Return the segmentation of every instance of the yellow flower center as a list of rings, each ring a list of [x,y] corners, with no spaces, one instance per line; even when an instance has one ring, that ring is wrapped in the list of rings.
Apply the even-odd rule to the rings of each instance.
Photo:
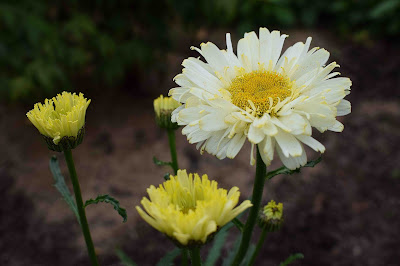
[[[282,101],[291,95],[292,91],[292,84],[288,78],[274,71],[268,71],[258,70],[248,73],[246,73],[233,79],[232,83],[228,89],[227,89],[231,94],[232,103],[245,110],[247,107],[253,109],[251,102],[253,103],[256,108],[258,114],[268,113],[279,101]]]

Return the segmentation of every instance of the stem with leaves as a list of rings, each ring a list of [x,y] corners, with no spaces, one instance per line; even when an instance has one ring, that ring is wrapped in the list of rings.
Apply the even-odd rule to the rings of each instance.
[[[241,242],[239,249],[232,264],[234,266],[239,266],[245,256],[248,249],[252,234],[254,226],[256,222],[258,215],[264,187],[265,182],[266,170],[266,166],[262,159],[257,146],[256,172],[254,184],[253,188],[252,201],[253,206],[251,207],[249,215],[243,231]]]
[[[176,175],[179,168],[178,167],[177,154],[176,150],[175,135],[175,130],[173,129],[167,129],[168,135],[169,144],[170,148],[171,158],[171,167],[173,168],[174,172],[175,176]]]
[[[86,216],[83,202],[79,183],[73,159],[71,150],[69,149],[64,151],[65,159],[69,170],[70,176],[73,186],[77,207],[80,221],[82,230],[85,240],[90,259],[92,266],[97,266],[99,265],[95,251],[89,228]]]
[[[267,230],[263,229],[260,237],[255,250],[254,249],[254,253],[253,253],[250,261],[248,265],[250,266],[254,265],[256,258],[263,245],[264,242],[267,235]]]

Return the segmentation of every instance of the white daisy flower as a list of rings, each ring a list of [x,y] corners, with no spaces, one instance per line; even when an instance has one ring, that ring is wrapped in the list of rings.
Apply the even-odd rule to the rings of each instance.
[[[337,116],[348,115],[351,111],[350,101],[342,99],[350,93],[351,82],[349,78],[337,77],[340,73],[331,71],[339,65],[334,62],[326,65],[330,53],[324,49],[314,48],[310,50],[311,36],[304,43],[299,42],[289,48],[281,55],[284,40],[288,36],[276,31],[269,32],[267,28],[260,28],[258,38],[255,32],[246,33],[238,42],[237,55],[233,51],[230,34],[226,34],[227,50],[221,50],[213,43],[202,43],[200,49],[193,47],[206,61],[191,57],[184,60],[182,64],[184,68],[174,79],[179,86],[170,90],[169,95],[183,104],[172,113],[172,121],[185,126],[182,131],[190,143],[196,143],[201,152],[206,151],[222,159],[226,157],[235,158],[247,139],[252,143],[251,163],[254,163],[254,145],[258,145],[261,156],[267,166],[274,158],[275,149],[284,165],[290,169],[296,169],[306,164],[307,160],[303,145],[304,144],[321,153],[325,152],[325,147],[311,136],[313,127],[322,132],[327,130],[341,132],[344,128],[343,124],[336,120]]]

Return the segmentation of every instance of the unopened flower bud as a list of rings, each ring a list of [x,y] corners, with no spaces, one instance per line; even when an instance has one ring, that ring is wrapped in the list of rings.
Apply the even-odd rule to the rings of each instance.
[[[259,225],[264,229],[270,232],[274,232],[279,230],[280,229],[282,225],[284,220],[283,217],[283,204],[281,203],[276,204],[275,200],[271,200],[266,206],[264,206],[260,212],[259,217]]]
[[[180,103],[175,100],[171,97],[165,97],[161,95],[161,96],[154,100],[154,108],[156,115],[156,122],[161,128],[170,129],[177,129],[179,126],[175,123],[171,121],[171,115],[173,111],[181,105]]]

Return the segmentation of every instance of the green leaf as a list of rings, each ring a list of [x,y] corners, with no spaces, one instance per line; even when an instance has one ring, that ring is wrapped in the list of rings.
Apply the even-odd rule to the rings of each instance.
[[[284,174],[290,175],[294,173],[299,173],[301,169],[301,168],[306,167],[313,167],[323,160],[321,156],[315,160],[310,161],[302,167],[297,169],[293,170],[288,169],[287,167],[283,166],[277,169],[267,173],[266,178],[267,180],[271,179],[275,176],[277,175]]]
[[[170,179],[170,173],[166,173],[164,176],[164,178],[166,181]]]
[[[161,258],[157,264],[157,266],[165,266],[174,265],[174,261],[176,257],[180,254],[181,250],[178,248],[176,248],[166,254],[165,256]]]
[[[240,244],[241,242],[242,234],[238,234],[238,235],[236,239],[233,247],[228,254],[228,256],[223,259],[223,266],[227,266],[231,265],[233,260],[235,256],[235,255],[239,249]]]
[[[90,199],[85,202],[84,207],[86,207],[91,204],[97,204],[100,202],[110,203],[123,219],[123,223],[127,221],[127,215],[126,210],[119,205],[119,201],[110,196],[106,194],[104,195],[98,195],[96,199]]]
[[[135,266],[137,265],[125,252],[118,248],[115,251],[122,264],[125,266]]]
[[[77,206],[65,182],[65,180],[61,172],[59,165],[58,160],[56,156],[52,156],[49,163],[50,169],[52,173],[55,183],[54,185],[58,191],[59,191],[70,208],[74,213],[77,218],[78,222],[80,222]]]
[[[251,244],[249,247],[247,252],[243,260],[242,265],[248,265],[253,254],[256,248],[256,245],[255,244]]]
[[[244,225],[243,224],[239,219],[235,218],[232,220],[232,223],[241,231],[239,232],[243,232]]]
[[[205,266],[211,266],[215,265],[216,262],[220,256],[223,247],[226,241],[226,239],[228,235],[229,230],[233,225],[233,223],[229,223],[221,229],[220,230],[215,237],[213,241],[213,245],[209,253],[205,263]]]
[[[387,15],[396,10],[396,9],[400,4],[400,2],[397,0],[385,0],[387,1],[382,1],[376,6],[372,9],[370,13],[370,17],[374,19],[382,18]]]
[[[172,167],[172,163],[170,162],[166,162],[159,160],[154,156],[153,159],[154,164],[158,165],[159,166],[163,166],[167,165]]]
[[[290,255],[284,262],[280,263],[280,265],[278,266],[286,266],[290,264],[296,260],[299,259],[303,259],[304,257],[305,256],[301,253],[297,253]]]

